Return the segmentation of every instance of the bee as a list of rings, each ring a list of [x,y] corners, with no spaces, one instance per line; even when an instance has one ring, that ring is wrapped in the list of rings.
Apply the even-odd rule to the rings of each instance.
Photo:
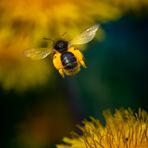
[[[34,60],[40,60],[46,58],[48,55],[53,54],[53,64],[55,68],[59,71],[60,75],[64,78],[65,75],[71,76],[77,74],[80,70],[81,66],[85,68],[87,68],[86,67],[83,54],[82,53],[79,49],[75,47],[75,45],[88,43],[89,42],[95,37],[96,32],[99,28],[99,24],[95,24],[80,34],[69,41],[62,39],[58,40],[54,43],[49,46],[50,47],[44,48],[34,48],[25,50],[24,55],[25,53],[25,56],[30,58]],[[44,38],[47,39],[49,38]]]

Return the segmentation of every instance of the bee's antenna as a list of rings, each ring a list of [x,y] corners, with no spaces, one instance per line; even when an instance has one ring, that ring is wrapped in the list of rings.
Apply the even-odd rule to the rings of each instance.
[[[68,33],[66,32],[61,35],[64,36]]]
[[[46,38],[44,37],[41,39],[53,41],[54,42],[51,38]]]
[[[64,32],[62,35],[63,38],[67,40],[68,39],[70,38],[67,32]]]

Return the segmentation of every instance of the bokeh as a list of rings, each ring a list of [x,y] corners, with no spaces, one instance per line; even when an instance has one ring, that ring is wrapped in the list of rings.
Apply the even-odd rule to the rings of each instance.
[[[102,115],[103,110],[108,109],[114,109],[122,107],[130,107],[135,110],[141,108],[148,111],[148,52],[147,48],[148,20],[148,0],[88,0],[84,1],[76,0],[25,0],[21,1],[15,0],[1,0],[0,3],[0,96],[2,107],[2,113],[5,117],[0,120],[5,124],[2,126],[3,132],[2,147],[11,148],[44,148],[55,147],[55,144],[60,143],[63,137],[70,135],[70,132],[76,130],[76,125],[81,123],[82,120],[87,119],[92,116],[104,122]],[[25,57],[23,53],[26,48],[34,48],[48,47],[48,42],[41,38],[48,37],[54,40],[59,39],[64,33],[68,40],[96,23],[100,24],[100,28],[97,33],[96,38],[88,44],[80,48],[85,48],[84,54],[86,62],[87,68],[80,71],[77,75],[70,77],[62,78],[52,64],[52,55],[41,61],[34,61]]]

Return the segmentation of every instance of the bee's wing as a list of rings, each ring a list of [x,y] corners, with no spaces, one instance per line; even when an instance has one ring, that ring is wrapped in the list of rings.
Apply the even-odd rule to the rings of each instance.
[[[99,25],[97,24],[95,25],[94,25],[86,30],[82,33],[74,38],[70,41],[70,45],[83,44],[90,42],[95,36],[96,32],[99,28]]]
[[[33,49],[28,49],[24,51],[24,54],[25,56],[30,58],[34,60],[39,60],[43,59],[49,55],[52,51],[52,49],[46,48],[31,48]]]

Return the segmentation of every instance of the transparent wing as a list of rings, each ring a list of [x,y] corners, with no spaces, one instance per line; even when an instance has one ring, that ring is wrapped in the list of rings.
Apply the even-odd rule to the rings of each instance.
[[[24,54],[25,56],[30,58],[34,60],[39,60],[43,59],[49,55],[52,51],[51,49],[47,48],[31,48],[33,49],[28,49],[24,51]]]
[[[95,36],[96,32],[99,28],[99,25],[97,24],[89,28],[85,31],[71,40],[70,43],[70,45],[80,44],[84,44],[90,42]]]

